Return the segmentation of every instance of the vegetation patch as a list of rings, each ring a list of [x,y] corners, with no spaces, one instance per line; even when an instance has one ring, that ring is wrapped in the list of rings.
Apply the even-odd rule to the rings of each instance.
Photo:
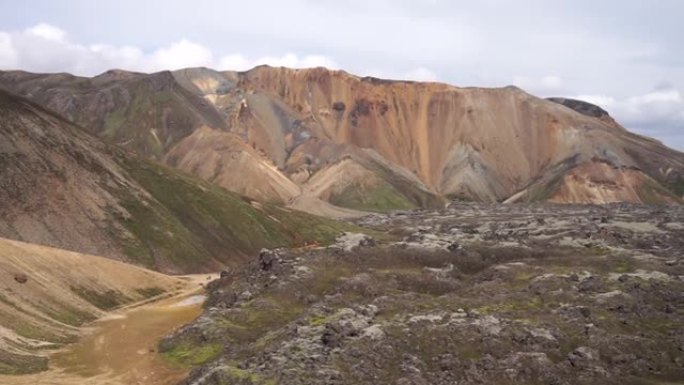
[[[216,261],[224,261],[229,255],[234,263],[236,257],[245,259],[262,248],[302,246],[309,243],[328,244],[344,231],[362,231],[358,226],[266,204],[258,209],[243,197],[201,180],[147,160],[132,161],[130,157],[120,157],[122,165],[153,198],[138,196],[127,188],[113,191],[120,199],[120,203],[130,215],[124,216],[112,211],[111,216],[125,228],[125,232],[113,230],[126,254],[134,260],[148,267],[156,268],[163,261],[170,262],[182,271],[193,272]]]
[[[223,372],[232,379],[238,380],[242,382],[246,382],[252,384],[265,384],[270,383],[262,381],[262,377],[247,370],[241,369],[235,366],[228,366]]]
[[[161,354],[168,361],[176,366],[186,368],[200,365],[210,361],[218,357],[222,350],[221,344],[209,343],[197,344],[191,341],[182,341]]]
[[[105,292],[100,292],[81,286],[70,286],[71,291],[98,308],[102,310],[111,310],[123,304],[130,302],[132,300],[116,290],[109,290]]]
[[[330,198],[331,203],[339,206],[363,211],[380,212],[387,212],[399,210],[409,210],[417,207],[412,203],[389,184],[383,181],[380,185],[366,188],[357,183],[349,186],[340,193],[332,195]]]
[[[145,288],[141,288],[134,290],[137,292],[142,296],[145,298],[150,298],[158,296],[163,294],[166,293],[166,290],[160,287],[149,287]]]
[[[61,323],[76,327],[81,326],[86,323],[94,320],[97,318],[95,316],[87,312],[77,309],[70,307],[64,307],[57,309],[53,309],[49,307],[45,306],[43,310],[49,317]]]
[[[35,373],[47,370],[48,368],[48,358],[40,356],[15,354],[0,350],[0,374],[9,375],[15,375]]]

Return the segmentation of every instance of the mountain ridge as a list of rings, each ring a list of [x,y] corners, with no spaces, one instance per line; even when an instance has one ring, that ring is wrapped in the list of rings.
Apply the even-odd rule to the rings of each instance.
[[[577,201],[574,195],[561,194],[554,198],[555,190],[539,195],[555,201],[603,203],[618,199],[647,203],[678,203],[684,174],[684,155],[655,141],[626,131],[607,112],[570,99],[543,100],[513,86],[490,89],[361,77],[343,71],[321,68],[295,69],[260,66],[244,72],[216,71],[205,68],[194,68],[150,74],[107,72],[92,78],[70,78],[63,75],[35,75],[24,73],[0,73],[1,83],[83,124],[100,136],[144,155],[219,183],[223,187],[262,201],[289,204],[311,187],[306,184],[317,172],[325,172],[351,153],[368,163],[380,158],[386,173],[370,172],[383,181],[383,189],[367,192],[382,198],[399,196],[413,207],[439,207],[447,198],[494,202],[509,200],[550,172],[571,172],[562,165],[568,159],[576,159],[573,169],[596,158],[608,161],[620,169],[637,168],[642,175],[630,182],[641,184],[654,182],[664,188],[645,201],[637,194],[599,194]],[[351,210],[362,206],[371,211],[407,208],[404,203],[388,207],[363,204],[359,199],[341,203]],[[621,172],[604,176],[604,188],[629,189]],[[421,182],[411,184],[431,199],[416,198],[406,187],[409,173]],[[198,141],[201,132],[209,128],[222,144],[219,152],[214,141]],[[591,183],[580,177],[566,183]],[[237,178],[233,170],[245,170],[243,178]],[[105,109],[97,100],[112,102]],[[209,170],[205,160],[215,165]],[[328,195],[314,197],[326,201]],[[192,140],[196,149],[186,143]],[[563,175],[550,175],[551,180]]]

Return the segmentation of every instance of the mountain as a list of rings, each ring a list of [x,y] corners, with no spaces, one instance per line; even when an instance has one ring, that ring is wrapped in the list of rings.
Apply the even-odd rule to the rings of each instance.
[[[603,110],[586,102],[560,98],[544,100],[515,87],[495,88],[460,88],[444,84],[383,80],[320,68],[294,69],[260,66],[246,72],[222,72],[200,68],[150,74],[110,71],[90,79],[63,74],[32,74],[18,71],[0,73],[0,84],[66,116],[104,139],[263,202],[274,202],[334,216],[354,215],[352,210],[375,211],[440,206],[447,198],[494,202],[548,201],[570,203],[604,203],[618,201],[653,203],[680,203],[684,188],[684,155],[655,141],[626,131]]]
[[[103,142],[67,120],[21,97],[0,90],[0,237],[113,258],[169,273],[216,271],[226,265],[241,263],[263,247],[295,246],[315,242],[326,243],[353,226],[265,203],[256,202],[179,171],[164,166]]]

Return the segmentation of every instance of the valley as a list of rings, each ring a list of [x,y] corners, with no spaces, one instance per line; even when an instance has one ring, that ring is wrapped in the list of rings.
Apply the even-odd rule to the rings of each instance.
[[[17,376],[0,375],[0,383],[12,385],[46,384],[44,385],[73,385],[85,383],[99,385],[139,384],[164,385],[175,384],[187,375],[187,369],[174,365],[155,352],[158,340],[175,329],[195,319],[201,313],[201,304],[204,299],[200,285],[216,277],[209,275],[181,277],[184,282],[184,288],[171,297],[146,303],[139,303],[108,313],[102,318],[84,328],[78,342],[50,354],[49,370],[40,373]]]
[[[558,384],[678,384],[684,376],[684,214],[682,210],[684,155],[654,140],[631,133],[599,107],[579,100],[535,97],[518,88],[460,88],[445,84],[382,80],[324,68],[296,69],[261,66],[242,72],[192,68],[148,74],[114,70],[92,77],[0,71],[0,382],[13,385],[138,384],[168,385],[379,384],[411,385],[545,383]]]

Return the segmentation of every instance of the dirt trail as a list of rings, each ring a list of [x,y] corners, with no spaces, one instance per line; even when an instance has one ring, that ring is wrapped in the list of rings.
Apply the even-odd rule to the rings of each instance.
[[[186,277],[188,284],[186,289],[179,295],[139,306],[131,306],[111,313],[94,323],[84,330],[84,336],[76,343],[50,356],[50,370],[38,374],[14,376],[0,376],[0,383],[8,385],[80,385],[86,383],[90,385],[164,385],[176,383],[187,375],[187,370],[171,367],[156,351],[157,342],[165,335],[196,318],[200,313],[203,300],[201,285],[217,276],[204,274]]]

